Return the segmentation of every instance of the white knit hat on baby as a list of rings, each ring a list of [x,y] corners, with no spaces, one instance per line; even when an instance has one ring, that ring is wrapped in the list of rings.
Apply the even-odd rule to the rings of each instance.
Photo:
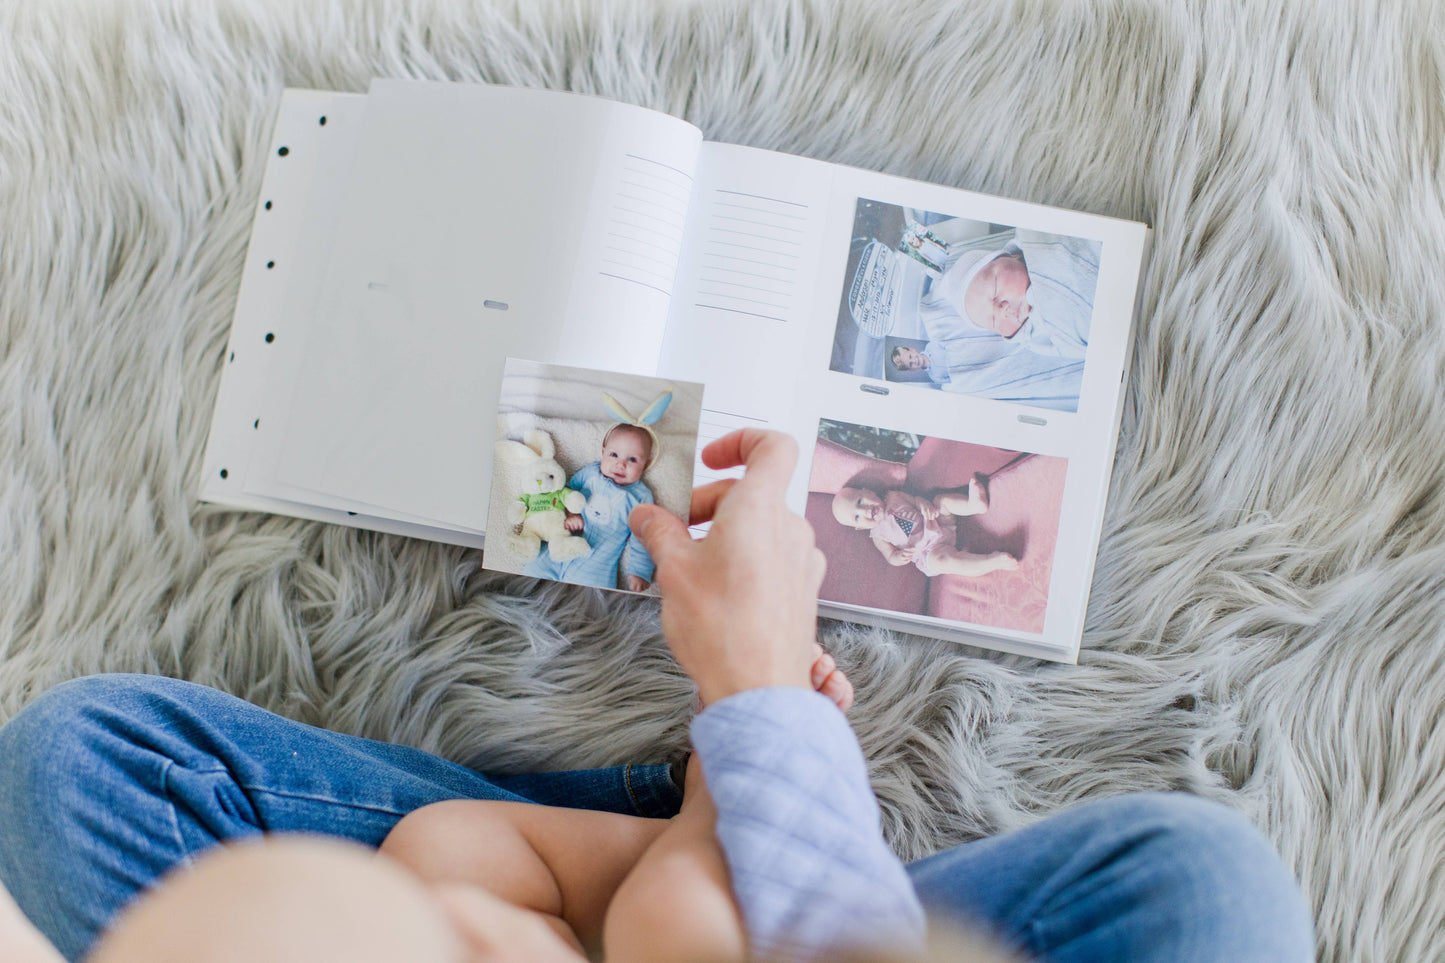
[[[943,272],[942,276],[933,282],[933,291],[953,306],[960,316],[976,326],[983,327],[978,321],[969,317],[965,304],[965,294],[970,284],[982,269],[994,259],[1006,253],[1006,247],[993,250],[969,250],[964,252]]]

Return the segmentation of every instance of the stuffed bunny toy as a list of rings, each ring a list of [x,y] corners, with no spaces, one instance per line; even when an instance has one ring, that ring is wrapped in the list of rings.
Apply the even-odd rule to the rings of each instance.
[[[567,513],[581,514],[587,500],[584,494],[566,486],[567,474],[555,458],[555,444],[550,434],[539,429],[526,432],[523,442],[504,440],[495,443],[496,483],[503,485],[502,492],[508,502],[508,520],[512,527],[506,543],[510,550],[529,560],[540,552],[543,541],[548,544],[552,559],[561,562],[587,556],[592,550],[585,537],[567,532],[565,522]]]

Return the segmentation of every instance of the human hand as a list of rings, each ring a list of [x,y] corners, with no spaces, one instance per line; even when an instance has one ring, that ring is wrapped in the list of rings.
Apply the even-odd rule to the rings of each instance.
[[[936,520],[942,512],[933,500],[922,499],[919,503],[919,507],[920,513],[926,522]]]
[[[584,519],[580,514],[568,513],[567,514],[563,524],[567,531],[575,534],[583,531],[584,527]]]
[[[625,576],[625,585],[627,590],[635,592],[644,592],[651,586],[649,581],[639,576],[629,574]]]
[[[630,526],[656,563],[656,583],[662,595],[662,630],[679,664],[695,680],[704,706],[746,689],[782,685],[809,687],[816,629],[817,595],[826,566],[809,524],[786,507],[783,497],[797,460],[797,445],[788,435],[747,428],[711,442],[701,453],[704,464],[715,470],[746,465],[744,478],[716,481],[693,491],[691,522],[713,522],[707,537],[694,541],[682,520],[655,505],[641,505],[630,514]]]

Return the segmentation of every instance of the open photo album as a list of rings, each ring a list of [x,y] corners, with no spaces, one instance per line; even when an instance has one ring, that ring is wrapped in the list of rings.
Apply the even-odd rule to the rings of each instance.
[[[801,451],[788,502],[811,523],[829,565],[819,603],[825,615],[1059,661],[1076,662],[1121,412],[1135,298],[1149,235],[1145,225],[994,197],[775,152],[706,141],[696,127],[665,114],[589,96],[475,84],[376,80],[366,95],[290,90],[283,95],[268,156],[204,463],[203,500],[481,548],[486,568],[625,591],[655,593],[651,560],[626,530],[626,512],[649,500],[686,518],[689,490],[716,477],[696,456],[702,445],[739,427],[772,428],[794,436]]]

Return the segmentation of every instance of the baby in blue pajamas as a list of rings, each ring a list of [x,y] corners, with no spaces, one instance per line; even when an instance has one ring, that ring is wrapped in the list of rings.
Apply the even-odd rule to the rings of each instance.
[[[551,558],[547,546],[523,568],[526,575],[609,589],[622,587],[635,592],[647,591],[655,572],[652,559],[628,527],[628,516],[637,505],[654,502],[652,492],[640,478],[653,459],[655,447],[653,434],[641,425],[622,423],[613,426],[603,438],[601,458],[577,471],[568,481],[568,486],[587,495],[587,503],[581,515],[569,513],[565,524],[569,532],[582,532],[593,550],[587,556],[560,563]],[[618,584],[618,562],[622,563],[623,585]]]

